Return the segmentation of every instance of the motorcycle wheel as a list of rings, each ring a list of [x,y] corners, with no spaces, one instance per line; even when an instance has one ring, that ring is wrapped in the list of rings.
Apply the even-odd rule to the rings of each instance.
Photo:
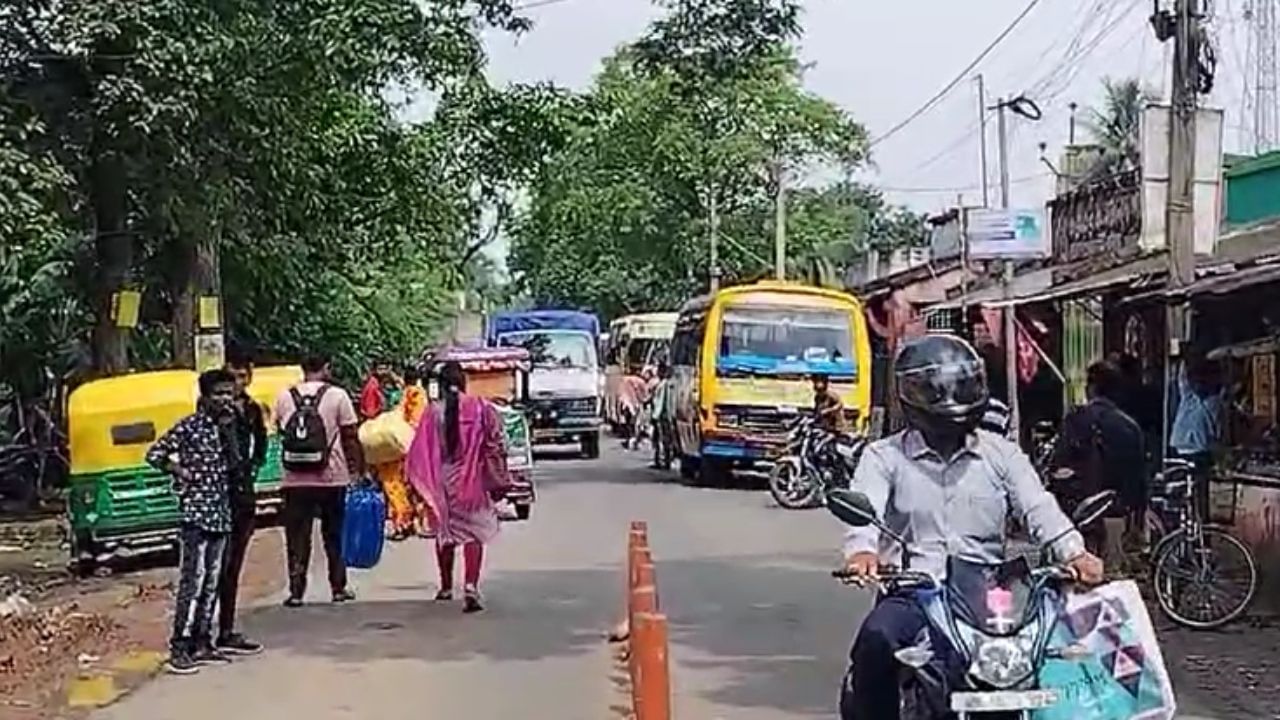
[[[780,507],[792,510],[816,507],[820,499],[820,489],[818,484],[811,479],[799,476],[797,464],[783,460],[775,463],[770,472],[768,486],[771,494]]]

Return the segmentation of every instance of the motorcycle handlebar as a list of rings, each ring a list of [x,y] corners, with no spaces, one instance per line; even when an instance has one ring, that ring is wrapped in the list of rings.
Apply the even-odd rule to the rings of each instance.
[[[848,568],[842,568],[831,571],[832,577],[846,584],[874,584],[882,586],[891,586],[899,588],[908,587],[933,587],[937,581],[929,574],[920,572],[896,570],[896,568],[882,567],[875,577],[865,577],[860,575]]]

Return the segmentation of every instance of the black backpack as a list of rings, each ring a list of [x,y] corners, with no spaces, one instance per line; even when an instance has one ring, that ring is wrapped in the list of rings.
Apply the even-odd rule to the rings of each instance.
[[[329,386],[323,384],[315,394],[303,396],[296,387],[289,390],[296,409],[284,426],[281,439],[282,463],[286,469],[299,472],[319,472],[327,469],[332,445],[329,440],[327,429],[319,411],[320,402]]]

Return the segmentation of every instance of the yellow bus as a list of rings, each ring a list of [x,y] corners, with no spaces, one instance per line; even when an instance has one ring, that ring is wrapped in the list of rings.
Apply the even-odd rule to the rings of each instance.
[[[863,306],[856,298],[843,292],[789,283],[767,281],[728,288],[687,302],[679,313],[671,349],[675,388],[677,452],[685,479],[708,484],[722,481],[732,469],[770,460],[780,452],[790,423],[801,413],[812,412],[814,399],[810,377],[815,374],[828,375],[832,389],[838,393],[854,426],[865,429],[870,410],[871,352]]]
[[[665,354],[673,335],[677,316],[676,312],[654,312],[621,317],[610,323],[608,335],[603,354],[605,365],[605,395],[604,408],[606,421],[616,429],[625,424],[621,404],[623,380],[627,375],[640,375],[646,366],[655,364],[658,355]]]

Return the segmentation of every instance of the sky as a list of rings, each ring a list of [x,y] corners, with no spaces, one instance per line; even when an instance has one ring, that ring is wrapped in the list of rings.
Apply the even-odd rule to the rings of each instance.
[[[839,105],[867,128],[873,140],[872,164],[860,178],[882,188],[890,200],[927,213],[955,206],[958,198],[971,205],[982,204],[976,75],[983,74],[989,102],[1023,93],[1040,104],[1044,117],[1035,124],[1012,115],[1009,122],[1009,169],[1012,206],[1040,206],[1053,195],[1053,174],[1040,159],[1040,142],[1054,163],[1068,139],[1072,103],[1078,103],[1077,139],[1088,138],[1083,123],[1102,96],[1103,78],[1140,77],[1151,90],[1167,97],[1171,48],[1155,40],[1147,20],[1153,0],[805,0],[803,36],[798,44],[803,61],[813,64],[804,76],[805,87]],[[639,35],[661,11],[647,0],[525,0],[535,29],[518,37],[500,33],[487,34],[491,77],[496,83],[548,81],[580,91],[589,87],[604,58]],[[1205,104],[1225,111],[1224,147],[1229,153],[1253,145],[1244,125],[1245,62],[1249,32],[1243,17],[1248,0],[1204,0],[1213,15],[1208,26],[1218,45],[1217,83]],[[1030,5],[1030,11],[999,44],[938,103],[893,134],[881,137],[959,76]],[[992,204],[998,197],[995,121],[988,122],[988,169]],[[409,115],[429,112],[430,98],[417,97]]]

